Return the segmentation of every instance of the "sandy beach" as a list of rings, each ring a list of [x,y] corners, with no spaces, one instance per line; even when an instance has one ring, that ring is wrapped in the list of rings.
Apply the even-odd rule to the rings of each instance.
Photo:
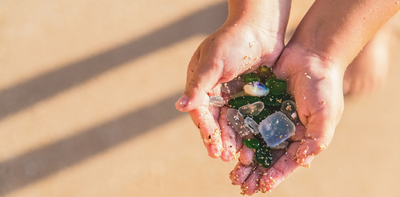
[[[197,129],[187,113],[182,113],[175,109],[174,103],[183,93],[186,77],[187,64],[198,45],[224,22],[227,16],[227,2],[222,0],[118,1],[68,1],[64,0],[12,1],[0,1],[0,196],[11,197],[51,197],[55,196],[82,197],[104,197],[109,196],[128,197],[230,197],[241,196],[239,187],[232,185],[228,175],[238,160],[228,163],[208,157]],[[400,130],[397,125],[400,108],[400,88],[400,14],[389,22],[392,27],[392,39],[390,69],[387,83],[382,89],[363,97],[345,97],[345,110],[333,140],[328,149],[315,158],[310,168],[301,168],[270,193],[254,195],[279,197],[302,196],[318,197],[357,196],[370,197],[383,196],[391,197],[399,196],[400,158],[395,151],[400,149]],[[294,0],[287,32],[288,39],[313,1],[309,0]]]

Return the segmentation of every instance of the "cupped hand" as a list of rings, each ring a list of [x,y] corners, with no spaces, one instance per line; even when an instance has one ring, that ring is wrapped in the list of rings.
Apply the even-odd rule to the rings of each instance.
[[[294,96],[299,117],[302,124],[296,126],[295,134],[291,138],[292,142],[285,153],[268,169],[252,164],[246,166],[239,162],[235,168],[231,173],[231,179],[234,185],[241,185],[242,193],[251,195],[259,191],[263,192],[270,191],[301,166],[305,167],[309,167],[312,160],[315,156],[328,147],[333,137],[335,129],[341,117],[343,110],[343,92],[342,88],[343,76],[344,71],[341,66],[336,64],[329,59],[324,59],[297,44],[289,44],[283,51],[275,67],[273,68],[277,78],[283,79],[287,80],[289,93]]]
[[[221,116],[221,111],[226,109],[209,105],[209,96],[216,95],[221,95],[221,84],[230,81],[237,76],[256,69],[263,63],[270,66],[274,64],[284,47],[283,36],[278,37],[276,32],[269,32],[256,25],[247,22],[237,23],[231,23],[227,22],[218,30],[204,40],[195,52],[188,65],[186,85],[184,94],[176,103],[176,108],[181,111],[185,112],[189,112],[194,123],[200,130],[201,136],[210,156],[214,158],[220,157],[225,161],[230,161],[235,157],[235,153],[241,148],[241,138],[228,125],[225,114]]]

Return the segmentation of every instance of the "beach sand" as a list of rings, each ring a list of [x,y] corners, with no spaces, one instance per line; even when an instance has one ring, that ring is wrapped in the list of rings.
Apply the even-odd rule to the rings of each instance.
[[[177,111],[173,105],[183,92],[186,74],[186,68],[191,56],[201,41],[220,26],[227,16],[227,2],[218,0],[122,1],[83,1],[69,0],[9,1],[0,1],[0,196],[15,197],[72,196],[87,197],[123,196],[148,197],[202,197],[206,196],[227,197],[241,196],[239,187],[230,185],[229,173],[237,161],[227,163],[208,157],[197,129],[193,124],[188,114]],[[330,147],[315,159],[310,168],[301,168],[270,193],[257,195],[280,197],[299,196],[361,196],[365,197],[386,196],[400,196],[398,185],[400,158],[396,151],[400,149],[400,130],[397,125],[399,117],[400,75],[400,21],[397,15],[397,21],[390,21],[394,24],[390,72],[386,86],[374,93],[360,98],[346,98],[344,113]],[[288,39],[299,21],[313,1],[294,1],[288,32]]]

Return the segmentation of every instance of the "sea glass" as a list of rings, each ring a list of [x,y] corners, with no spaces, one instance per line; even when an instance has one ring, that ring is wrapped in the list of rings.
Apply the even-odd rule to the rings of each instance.
[[[248,147],[248,148],[255,149],[259,148],[260,144],[258,140],[254,138],[252,139],[242,139],[242,143]]]
[[[287,100],[283,102],[281,108],[281,112],[283,113],[295,124],[299,123],[299,120],[298,115],[296,109],[297,111],[297,106],[295,102],[291,100]]]
[[[255,155],[255,160],[262,166],[266,168],[267,168],[271,165],[272,161],[272,152],[269,147],[268,147],[264,144],[265,145],[261,145],[257,150],[256,148]]]
[[[286,115],[281,112],[275,112],[269,116],[260,123],[259,130],[262,137],[269,147],[275,147],[282,143],[284,141],[291,137],[294,133],[295,129],[295,125],[293,123]]]
[[[263,101],[266,107],[269,106],[274,108],[275,107],[279,109],[282,104],[283,101],[290,99],[290,95],[286,94],[279,95],[267,94],[263,99]]]
[[[243,82],[240,77],[238,77],[226,83],[222,83],[221,90],[223,92],[228,95],[233,95],[238,93],[242,91],[243,91],[243,86],[247,84],[247,82]]]
[[[209,102],[210,104],[215,106],[220,107],[224,106],[225,102],[223,98],[224,97],[218,96],[210,96]]]
[[[265,84],[266,84],[266,87],[269,88],[270,92],[275,95],[281,95],[286,93],[287,85],[286,81],[285,80],[277,79],[268,79]]]
[[[246,96],[244,89],[243,91],[237,93],[233,95],[230,95],[230,97],[231,99],[241,97]]]
[[[264,108],[259,115],[253,117],[252,119],[258,124],[263,120],[269,116],[271,114],[272,114],[271,110],[270,110],[266,108]]]
[[[233,108],[238,109],[243,106],[245,105],[259,101],[261,101],[259,97],[251,96],[242,96],[244,97],[239,97],[231,99],[228,102],[229,107]]]
[[[241,78],[243,82],[253,82],[255,81],[260,82],[260,78],[255,75],[255,73],[249,73],[247,74],[242,76]]]
[[[248,129],[249,130],[254,134],[258,134],[259,132],[259,126],[252,118],[248,117],[247,116],[244,120],[245,125]]]
[[[269,92],[269,90],[263,83],[259,82],[255,82],[257,81],[250,83],[245,85],[243,88],[246,94],[253,96],[264,96],[268,94]]]
[[[242,116],[240,115],[236,109],[229,108],[226,113],[227,117],[228,120],[236,132],[242,137],[244,137],[250,134],[251,134],[251,132],[244,124],[244,120]]]
[[[266,66],[261,66],[260,68],[259,66],[258,73],[259,77],[261,81],[261,82],[265,82],[268,79],[275,79],[276,77],[273,72],[272,69]]]
[[[260,101],[259,101],[249,104],[243,106],[238,109],[239,114],[243,116],[243,117],[250,116],[255,116],[259,115],[264,108],[264,103]]]

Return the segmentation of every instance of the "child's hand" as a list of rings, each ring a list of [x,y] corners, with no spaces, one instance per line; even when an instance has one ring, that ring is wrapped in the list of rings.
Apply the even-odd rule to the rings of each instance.
[[[273,65],[283,49],[284,45],[283,41],[290,11],[291,0],[245,0],[239,1],[233,0],[229,0],[229,15],[227,20],[222,27],[203,41],[194,54],[189,64],[187,74],[186,86],[184,94],[176,103],[176,108],[184,112],[189,112],[195,125],[200,129],[201,136],[210,156],[214,158],[221,157],[225,161],[230,161],[235,157],[234,153],[241,148],[241,138],[236,136],[231,127],[227,125],[226,117],[220,115],[221,110],[227,110],[209,105],[209,96],[221,94],[220,85],[247,71],[256,69],[262,63],[269,65]]]
[[[210,156],[215,158],[222,156],[222,160],[229,161],[234,158],[234,154],[241,145],[241,137],[235,137],[235,132],[228,126],[222,126],[227,124],[226,118],[220,118],[220,107],[209,106],[209,96],[214,95],[221,95],[220,84],[231,80],[235,77],[242,74],[247,71],[257,69],[262,61],[266,65],[271,65],[275,63],[284,46],[283,41],[283,36],[279,39],[271,33],[270,34],[256,25],[249,23],[234,24],[226,23],[224,26],[204,40],[193,55],[188,67],[186,89],[183,97],[176,103],[176,107],[182,111],[188,111],[191,116],[194,123],[200,130],[202,138]]]
[[[295,134],[291,139],[295,142],[291,143],[286,153],[275,163],[268,169],[258,167],[253,171],[253,166],[245,166],[239,163],[231,173],[231,179],[234,184],[241,185],[244,193],[251,195],[257,190],[264,191],[268,191],[275,187],[300,166],[308,167],[312,159],[329,145],[333,137],[334,131],[341,117],[344,105],[343,102],[342,85],[344,70],[338,65],[333,64],[329,59],[320,58],[319,56],[301,48],[299,45],[291,44],[286,47],[283,52],[274,69],[277,78],[286,79],[288,83],[288,91],[294,96],[299,117],[303,125],[296,126]]]

